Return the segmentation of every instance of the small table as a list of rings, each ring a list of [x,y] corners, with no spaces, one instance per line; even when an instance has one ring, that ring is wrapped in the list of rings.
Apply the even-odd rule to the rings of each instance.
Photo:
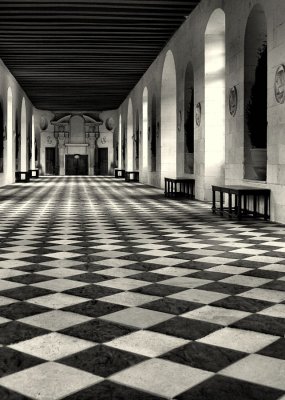
[[[125,181],[128,182],[139,182],[139,171],[125,171]]]
[[[270,207],[270,191],[271,190],[244,186],[218,186],[212,185],[212,213],[218,213],[221,215],[227,214],[229,218],[235,217],[239,220],[241,220],[243,216],[257,218],[263,217],[267,221],[270,217],[269,213]],[[228,194],[228,207],[224,206],[224,194]],[[220,203],[218,208],[216,206],[216,192],[218,192],[219,199],[217,200]],[[261,201],[263,204],[263,213],[259,208]],[[234,206],[233,204],[233,200],[232,196],[234,196]]]
[[[115,169],[115,178],[125,178],[125,170],[123,169]]]
[[[194,193],[195,179],[181,178],[170,178],[164,177],[165,183],[165,197],[170,197],[174,198],[181,197],[187,197],[192,199],[196,198],[195,197]]]

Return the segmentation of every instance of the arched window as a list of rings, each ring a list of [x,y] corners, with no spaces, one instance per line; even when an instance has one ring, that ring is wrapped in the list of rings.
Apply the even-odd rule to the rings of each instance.
[[[225,64],[226,60],[225,47],[225,16],[224,11],[220,9],[216,9],[212,14],[208,22],[205,34],[205,195],[206,199],[211,199],[211,184],[224,184],[225,164]]]
[[[184,96],[184,172],[189,174],[193,174],[194,170],[194,132],[195,128],[194,121],[194,106],[195,102],[194,97],[194,74],[193,67],[191,62],[189,62],[186,69],[185,79]]]
[[[8,184],[14,181],[14,164],[15,156],[13,152],[13,139],[14,141],[13,134],[13,99],[12,90],[9,86],[7,93],[7,157],[6,155],[7,160],[6,164],[7,168],[6,175]]]
[[[133,171],[133,158],[134,136],[133,115],[133,108],[131,99],[129,99],[128,107],[127,132],[127,161],[126,170],[129,171]]]
[[[152,97],[151,108],[151,125],[150,130],[151,128],[150,143],[150,150],[151,166],[151,170],[152,172],[156,171],[157,148],[157,115],[156,98],[155,93]]]
[[[122,125],[122,169],[125,169],[126,167],[126,130],[125,121]]]
[[[162,75],[161,98],[161,185],[164,186],[164,177],[176,177],[177,165],[176,167],[177,162],[176,158],[177,150],[177,109],[176,76],[176,71],[174,59],[172,52],[168,51],[165,58]]]
[[[145,86],[144,92],[143,90],[142,111],[142,166],[143,170],[144,170],[148,168],[148,90]]]
[[[248,179],[266,181],[267,153],[267,26],[265,14],[260,5],[256,5],[252,10],[248,18],[245,35],[244,50],[244,120],[244,177]]]
[[[21,157],[20,155],[21,163],[20,169],[23,173],[27,171],[27,124],[26,105],[24,97],[22,101],[21,112]]]

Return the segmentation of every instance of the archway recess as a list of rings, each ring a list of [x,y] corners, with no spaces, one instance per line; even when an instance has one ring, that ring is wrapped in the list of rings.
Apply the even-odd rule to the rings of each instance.
[[[267,159],[267,113],[268,109],[267,92],[268,69],[267,60],[267,25],[265,12],[259,4],[252,9],[247,21],[244,44],[244,177],[247,179],[266,181]]]
[[[163,67],[161,89],[161,186],[163,187],[165,177],[176,177],[177,171],[177,104],[176,81],[176,71],[174,58],[172,52],[169,50],[166,55]]]
[[[147,171],[148,167],[148,91],[147,87],[145,87],[143,92],[142,107],[142,164],[143,172]]]
[[[190,174],[194,174],[194,133],[195,129],[194,118],[194,72],[193,67],[191,62],[189,62],[186,69],[184,87],[184,173]]]
[[[226,83],[225,70],[226,64],[225,41],[225,12],[221,9],[216,9],[212,14],[208,22],[205,34],[205,198],[209,200],[211,197],[211,185],[224,183],[225,171],[225,89]]]

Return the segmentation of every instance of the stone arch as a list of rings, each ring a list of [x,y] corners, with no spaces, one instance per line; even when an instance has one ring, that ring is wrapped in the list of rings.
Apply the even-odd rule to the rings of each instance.
[[[147,170],[148,168],[148,91],[147,87],[145,87],[143,92],[142,103],[142,166],[143,170]]]
[[[194,113],[195,102],[194,93],[194,72],[192,63],[188,62],[186,69],[184,83],[184,172],[190,174],[194,174],[194,130],[195,132]]]
[[[249,15],[246,26],[244,44],[244,178],[264,181],[266,180],[267,158],[267,110],[268,106],[267,97],[267,23],[265,14],[262,6],[258,4],[254,6]]]

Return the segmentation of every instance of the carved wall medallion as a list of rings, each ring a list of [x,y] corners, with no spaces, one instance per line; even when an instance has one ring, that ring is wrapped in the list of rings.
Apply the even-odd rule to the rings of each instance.
[[[107,129],[107,130],[112,131],[110,130],[114,129],[115,125],[115,122],[113,118],[111,117],[110,117],[106,120],[105,125]]]
[[[201,102],[197,103],[195,110],[195,115],[196,125],[199,127],[201,123],[201,103],[199,103]]]
[[[230,113],[233,117],[236,115],[238,103],[238,99],[237,90],[236,86],[234,86],[230,89],[229,94],[229,109]]]
[[[41,116],[40,121],[40,127],[42,131],[46,130],[48,126],[48,122],[45,116]]]
[[[274,88],[276,101],[281,104],[284,103],[285,99],[285,65],[281,64],[282,65],[279,65],[276,71],[275,78]]]

